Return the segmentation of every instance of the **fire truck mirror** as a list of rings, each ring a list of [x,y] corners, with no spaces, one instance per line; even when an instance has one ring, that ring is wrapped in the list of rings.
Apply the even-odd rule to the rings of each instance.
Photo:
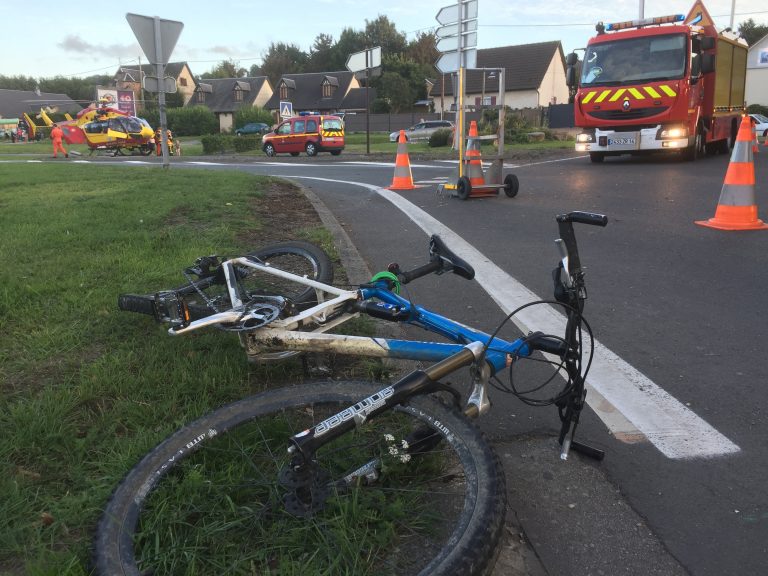
[[[711,73],[715,71],[715,54],[705,53],[700,56],[701,62],[700,66],[700,70],[702,74],[706,74]]]
[[[571,87],[576,86],[577,82],[576,81],[576,70],[574,66],[568,66],[566,70],[566,86]]]
[[[711,50],[715,48],[716,44],[715,38],[709,36],[705,36],[701,38],[701,50]]]
[[[578,57],[576,53],[574,52],[570,52],[566,57],[566,65],[569,66],[574,66],[576,65],[578,61]]]

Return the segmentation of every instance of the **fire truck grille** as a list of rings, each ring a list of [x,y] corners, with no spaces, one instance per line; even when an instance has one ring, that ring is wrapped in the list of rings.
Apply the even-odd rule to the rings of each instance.
[[[618,110],[604,110],[588,112],[588,115],[596,119],[614,121],[643,119],[660,114],[668,110],[668,107],[651,107],[647,108],[636,108],[628,111]]]

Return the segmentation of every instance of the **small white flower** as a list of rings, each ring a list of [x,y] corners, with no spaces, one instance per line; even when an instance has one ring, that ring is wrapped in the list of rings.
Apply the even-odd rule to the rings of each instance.
[[[406,463],[410,461],[411,457],[411,455],[409,454],[402,454],[400,458],[402,463]]]
[[[395,439],[393,435],[389,434],[384,434],[384,439],[389,442],[393,442]]]
[[[389,454],[393,456],[397,456],[399,453],[398,449],[394,446],[390,446],[389,449]]]
[[[407,450],[409,447],[409,445],[407,441],[406,440],[402,440],[401,443],[402,448],[405,450]]]

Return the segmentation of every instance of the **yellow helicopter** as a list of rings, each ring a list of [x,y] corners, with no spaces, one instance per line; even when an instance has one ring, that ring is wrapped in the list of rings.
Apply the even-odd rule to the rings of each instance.
[[[64,142],[71,144],[87,144],[92,152],[99,150],[111,151],[116,155],[138,154],[149,155],[155,150],[155,132],[146,120],[128,114],[106,105],[106,101],[90,104],[73,118],[66,113],[66,120],[57,123],[64,133]],[[48,127],[54,124],[45,109],[41,109],[39,116]]]

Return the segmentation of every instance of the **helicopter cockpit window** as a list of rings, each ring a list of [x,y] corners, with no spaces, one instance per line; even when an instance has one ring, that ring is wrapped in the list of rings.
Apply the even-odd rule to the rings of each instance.
[[[99,133],[103,133],[107,131],[108,123],[105,121],[96,121],[86,124],[84,128],[86,132],[95,134]]]
[[[140,132],[142,128],[141,124],[137,118],[131,117],[122,118],[123,124],[127,132],[136,133]]]

